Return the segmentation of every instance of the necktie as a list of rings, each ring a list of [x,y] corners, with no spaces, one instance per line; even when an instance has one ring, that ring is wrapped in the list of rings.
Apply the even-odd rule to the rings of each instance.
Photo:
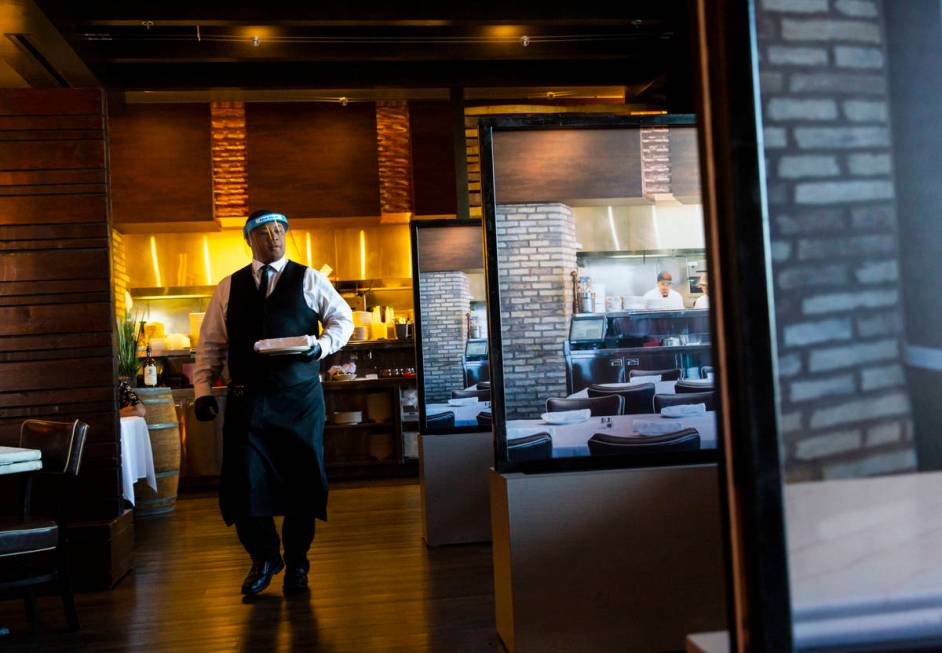
[[[266,264],[261,269],[261,275],[259,287],[259,292],[263,300],[267,298],[270,281],[273,271],[272,266]]]

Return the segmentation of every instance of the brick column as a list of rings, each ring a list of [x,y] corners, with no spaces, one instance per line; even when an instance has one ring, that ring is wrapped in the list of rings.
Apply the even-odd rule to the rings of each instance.
[[[850,477],[910,470],[915,466],[909,403],[901,361],[901,316],[896,223],[886,96],[887,86],[881,4],[870,0],[761,0],[757,15],[762,104],[770,215],[786,470],[789,480]]]
[[[421,273],[419,277],[424,385],[426,403],[442,403],[451,398],[451,391],[463,388],[463,361],[464,347],[467,337],[466,315],[470,310],[470,289],[467,275],[460,271]]]
[[[506,418],[523,419],[538,417],[545,409],[545,400],[550,397],[565,397],[567,388],[563,346],[568,334],[572,302],[571,273],[576,267],[575,223],[571,209],[562,203],[503,205],[497,207],[496,221],[499,269],[499,286],[501,297],[501,330]]]

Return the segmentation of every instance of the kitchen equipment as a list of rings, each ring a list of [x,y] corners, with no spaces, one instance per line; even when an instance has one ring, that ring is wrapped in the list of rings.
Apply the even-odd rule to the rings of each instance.
[[[661,345],[666,347],[670,347],[681,346],[681,338],[674,336],[669,336],[671,337],[666,337],[662,339]]]
[[[357,326],[363,326],[368,325],[372,322],[373,318],[373,313],[367,311],[363,311],[357,310],[352,312],[353,316],[354,324]]]
[[[396,335],[397,338],[402,340],[412,338],[412,323],[401,323],[395,325]]]
[[[193,313],[189,313],[189,335],[192,346],[197,348],[199,341],[199,336],[202,324],[205,316],[205,312],[195,312]]]
[[[369,336],[369,326],[360,325],[362,326],[355,326],[352,335],[351,340],[356,341],[364,341],[368,340]]]

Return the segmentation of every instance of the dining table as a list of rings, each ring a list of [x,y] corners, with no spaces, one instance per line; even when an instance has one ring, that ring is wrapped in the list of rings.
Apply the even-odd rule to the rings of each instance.
[[[3,446],[0,446],[0,475],[8,475],[32,472],[42,469],[41,451],[37,449]],[[10,629],[0,625],[0,637],[7,637],[10,633]]]
[[[426,415],[428,416],[450,411],[455,414],[455,426],[478,426],[477,415],[482,412],[489,412],[491,409],[491,401],[480,401],[476,399],[473,402],[462,399],[460,404],[454,405],[447,403],[436,403],[426,404]]]
[[[122,497],[133,505],[135,504],[134,483],[140,479],[145,479],[148,486],[156,492],[157,490],[156,475],[150,438],[146,421],[143,417],[135,416],[120,417],[122,488]]]
[[[698,415],[672,418],[657,414],[637,414],[606,417],[591,417],[578,423],[559,425],[551,424],[541,419],[511,420],[507,421],[507,441],[540,433],[548,433],[552,439],[554,458],[589,456],[588,440],[596,433],[603,433],[611,435],[637,435],[635,424],[639,422],[668,422],[672,431],[678,431],[687,428],[696,428],[701,438],[700,449],[715,449],[717,445],[716,413],[710,410]]]

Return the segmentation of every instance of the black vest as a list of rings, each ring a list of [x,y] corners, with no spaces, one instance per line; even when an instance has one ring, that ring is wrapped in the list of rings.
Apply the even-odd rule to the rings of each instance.
[[[319,314],[309,307],[304,299],[303,284],[306,267],[288,260],[274,289],[267,299],[263,299],[253,277],[251,264],[232,275],[226,321],[229,344],[228,363],[231,382],[242,385],[288,387],[306,381],[318,381],[319,361],[296,356],[274,356],[257,354],[254,350],[255,342],[262,339],[318,334]]]

